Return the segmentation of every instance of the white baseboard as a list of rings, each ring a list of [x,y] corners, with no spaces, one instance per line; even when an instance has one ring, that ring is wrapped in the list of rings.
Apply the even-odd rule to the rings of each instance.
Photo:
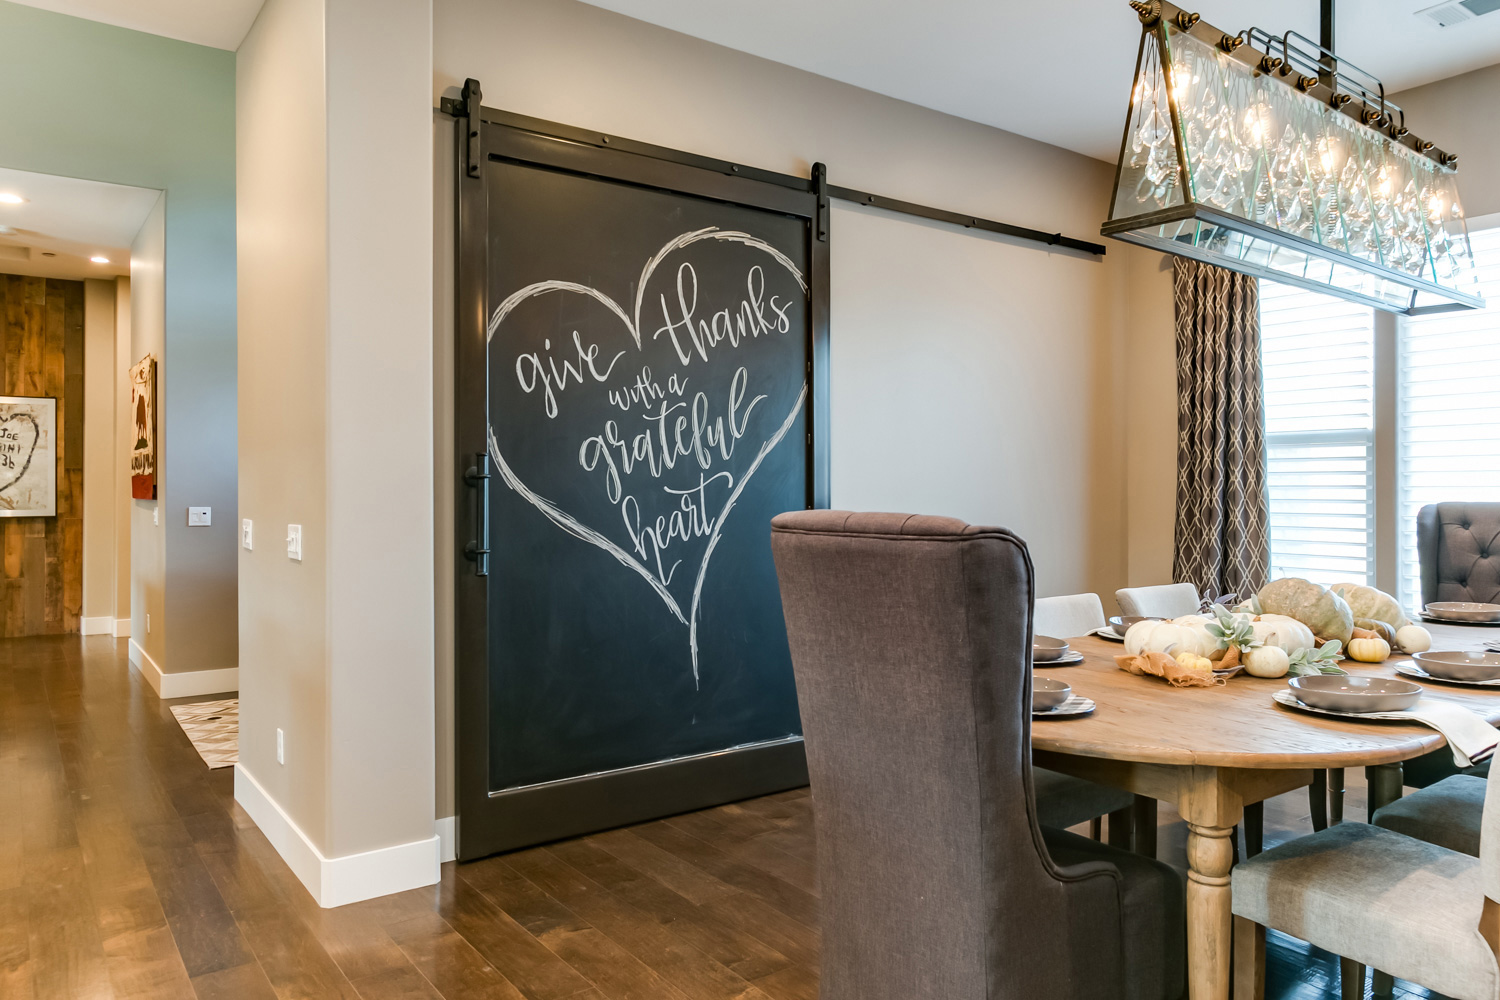
[[[235,800],[243,807],[322,908],[330,908],[437,883],[440,877],[439,856],[442,849],[439,835],[419,841],[331,859],[324,856],[241,763],[235,766]]]
[[[455,837],[456,823],[456,817],[449,816],[436,819],[436,830],[440,843],[440,862],[445,863],[456,860],[456,841]]]
[[[133,638],[129,640],[129,660],[162,700],[215,693],[238,691],[238,668],[230,668],[172,673],[164,672],[152,658]]]
[[[131,618],[114,619],[113,626],[113,634],[115,638],[129,638],[131,634]]]
[[[80,635],[110,634],[114,628],[116,620],[111,615],[101,617],[85,617],[80,619]]]

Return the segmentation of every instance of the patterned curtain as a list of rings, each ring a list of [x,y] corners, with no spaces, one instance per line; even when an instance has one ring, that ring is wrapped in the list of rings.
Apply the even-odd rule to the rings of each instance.
[[[1265,447],[1257,280],[1250,277],[1178,256],[1173,260],[1178,400],[1178,471],[1173,571],[1175,581],[1194,583],[1208,597],[1234,592],[1244,599],[1268,582],[1269,551]]]

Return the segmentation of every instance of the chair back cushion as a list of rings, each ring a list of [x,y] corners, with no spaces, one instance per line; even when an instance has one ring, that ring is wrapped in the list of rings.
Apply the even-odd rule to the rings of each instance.
[[[1421,575],[1422,602],[1473,602],[1500,603],[1500,503],[1454,502],[1423,506],[1418,514],[1418,552]]]
[[[1080,996],[1092,954],[1103,976],[1118,976],[1109,935],[1070,933],[1064,889],[1040,840],[1030,786],[1030,620],[1032,569],[1025,543],[1004,529],[972,526],[950,518],[818,510],[787,513],[774,518],[772,538],[801,710],[816,817],[823,959],[822,1000],[976,1000],[1006,996]],[[1107,896],[1094,905],[1105,922],[1114,920]],[[1112,992],[1110,984],[1092,987],[1095,997]]]
[[[1123,615],[1173,618],[1196,613],[1200,606],[1200,598],[1194,583],[1175,583],[1163,585],[1121,589],[1116,591],[1116,597]]]
[[[1106,621],[1099,595],[1091,593],[1045,598],[1038,598],[1035,602],[1033,614],[1033,627],[1035,633],[1060,638],[1069,638],[1085,635],[1105,625]]]

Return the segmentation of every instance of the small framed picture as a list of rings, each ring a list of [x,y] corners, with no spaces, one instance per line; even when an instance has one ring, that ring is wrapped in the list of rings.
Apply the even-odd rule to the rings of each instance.
[[[0,517],[43,517],[56,515],[57,435],[55,398],[0,396]]]

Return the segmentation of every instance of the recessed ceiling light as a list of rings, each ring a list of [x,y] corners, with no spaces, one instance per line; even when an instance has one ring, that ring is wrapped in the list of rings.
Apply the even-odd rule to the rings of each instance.
[[[0,225],[0,235],[12,235],[15,231],[14,227],[7,225]]]
[[[98,264],[106,264],[110,263],[109,258],[99,255],[95,255],[90,258],[91,262]]]
[[[55,252],[43,251],[41,255],[44,257],[52,258],[57,256]]]
[[[0,203],[15,205],[26,203],[28,199],[16,194],[9,192],[0,192]]]

